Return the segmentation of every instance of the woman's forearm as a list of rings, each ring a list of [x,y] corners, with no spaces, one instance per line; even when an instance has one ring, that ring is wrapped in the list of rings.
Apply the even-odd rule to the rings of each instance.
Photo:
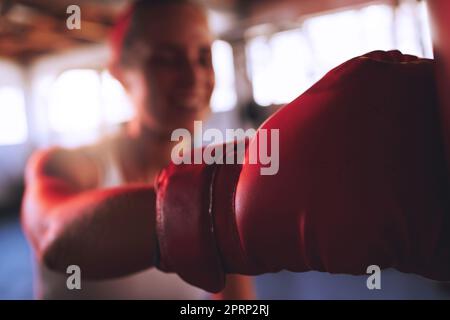
[[[67,195],[58,199],[52,197],[54,205],[51,205],[50,192],[38,194],[29,191],[24,203],[23,222],[35,247],[37,254],[47,266],[52,269],[65,272],[68,265],[79,265],[85,278],[101,279],[120,276],[139,271],[152,266],[155,252],[155,195],[152,187],[145,185],[135,185],[108,189],[87,191],[74,195]],[[34,202],[34,206],[27,206],[26,202]],[[32,220],[41,220],[39,224],[34,224]]]

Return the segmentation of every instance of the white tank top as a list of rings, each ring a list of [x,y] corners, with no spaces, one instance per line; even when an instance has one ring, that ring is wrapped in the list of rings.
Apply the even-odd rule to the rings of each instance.
[[[68,290],[66,283],[68,275],[53,272],[43,265],[36,264],[35,290],[37,298],[42,299],[187,299],[191,300],[208,298],[208,293],[185,282],[175,274],[164,273],[154,268],[128,276],[112,280],[96,281],[90,281],[82,280],[81,285],[81,290]],[[107,152],[104,156],[102,167],[103,177],[100,188],[107,188],[121,185],[125,182],[121,174],[120,169],[114,157],[112,152]]]

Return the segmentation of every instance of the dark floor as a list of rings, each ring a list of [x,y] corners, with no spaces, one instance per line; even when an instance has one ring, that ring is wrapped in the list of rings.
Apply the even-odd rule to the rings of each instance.
[[[442,284],[412,275],[402,274],[393,270],[382,271],[381,290],[368,290],[366,286],[367,276],[354,276],[332,275],[315,272],[311,272],[300,274],[285,272],[260,276],[255,278],[258,298],[265,299],[450,299],[450,289]],[[32,268],[30,250],[22,233],[17,217],[0,219],[0,299],[32,299]]]

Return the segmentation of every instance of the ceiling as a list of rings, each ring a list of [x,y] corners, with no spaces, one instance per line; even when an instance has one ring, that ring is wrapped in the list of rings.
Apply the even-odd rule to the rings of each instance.
[[[118,15],[127,5],[132,0],[0,0],[0,55],[20,62],[25,63],[38,56],[76,47],[87,44],[94,44],[103,42],[107,36],[109,30]],[[242,30],[250,26],[270,21],[287,20],[295,18],[302,14],[307,14],[352,5],[376,1],[378,0],[239,0],[202,0],[207,6],[222,17],[221,32],[228,32],[236,34],[236,30]],[[69,16],[66,11],[71,4],[78,4],[81,9],[82,30],[69,30],[66,26],[66,21]]]
[[[42,0],[0,0],[0,55],[22,61],[26,61],[38,55],[50,53],[84,44],[99,43],[104,39],[116,16],[126,4],[126,0],[106,1]],[[69,16],[66,12],[68,6],[76,2],[82,8],[81,12],[82,26],[81,30],[67,30],[66,21]]]

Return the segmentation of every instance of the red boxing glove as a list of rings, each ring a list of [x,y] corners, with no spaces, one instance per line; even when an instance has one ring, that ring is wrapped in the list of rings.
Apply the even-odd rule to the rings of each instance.
[[[225,273],[239,273],[253,275],[286,269],[295,272],[314,270],[334,273],[365,274],[368,266],[374,264],[382,268],[391,267],[440,280],[450,280],[450,242],[448,186],[435,90],[433,61],[402,54],[398,51],[386,52],[377,51],[351,60],[337,67],[298,98],[280,110],[265,122],[247,147],[248,152],[256,144],[262,129],[279,129],[279,172],[274,175],[261,175],[261,164],[249,164],[247,152],[245,164],[171,165],[162,171],[157,181],[157,229],[160,253],[158,267],[162,270],[178,273],[187,282],[213,292],[223,289]]]

